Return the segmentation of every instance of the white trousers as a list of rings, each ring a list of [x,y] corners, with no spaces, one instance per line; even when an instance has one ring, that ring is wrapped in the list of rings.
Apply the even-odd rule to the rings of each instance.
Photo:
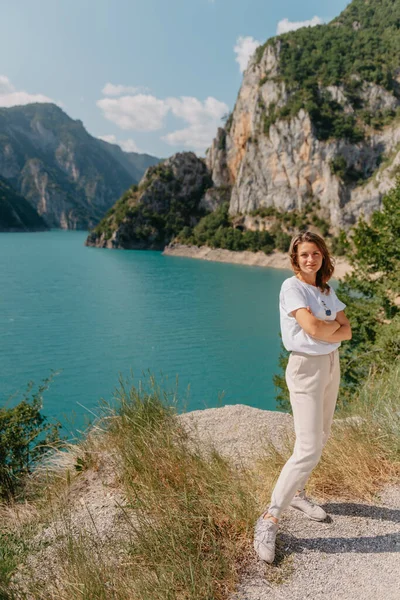
[[[296,438],[293,453],[282,469],[271,496],[271,501],[268,512],[277,518],[289,505],[297,490],[303,489],[313,469],[320,460],[323,448],[327,441],[329,436],[338,394],[340,379],[339,353],[337,349],[326,355],[312,355],[296,352],[290,354],[286,372],[286,382],[288,386],[294,421],[294,427]]]

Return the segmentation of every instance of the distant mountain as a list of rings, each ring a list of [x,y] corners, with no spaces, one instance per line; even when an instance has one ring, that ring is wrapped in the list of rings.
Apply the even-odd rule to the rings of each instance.
[[[146,154],[141,154],[134,152],[125,152],[116,144],[109,143],[102,140],[98,140],[104,147],[121,165],[126,170],[130,173],[135,180],[135,184],[139,182],[148,167],[158,164],[162,159]]]
[[[0,232],[39,231],[43,231],[48,229],[46,224],[36,211],[26,199],[16,193],[5,178],[0,177]]]
[[[117,146],[95,138],[88,133],[80,120],[73,120],[58,106],[47,102],[0,109],[0,175],[7,179],[17,192],[25,197],[50,227],[69,229],[87,229],[95,226],[126,189],[140,180],[147,166],[158,163],[159,159],[150,156],[124,152]]]

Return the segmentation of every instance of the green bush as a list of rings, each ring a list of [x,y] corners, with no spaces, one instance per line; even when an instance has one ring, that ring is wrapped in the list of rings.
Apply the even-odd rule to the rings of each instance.
[[[337,236],[332,236],[330,243],[330,248],[333,255],[338,256],[342,256],[346,254],[350,250],[350,245],[347,239],[347,235],[344,230],[340,230],[339,235]]]
[[[265,207],[260,207],[254,210],[249,213],[251,216],[259,216],[263,218],[273,216],[278,216],[280,213],[278,209],[273,206],[269,206]]]
[[[331,172],[333,175],[337,175],[339,178],[343,179],[345,175],[347,168],[347,162],[343,155],[339,155],[330,161],[330,166]]]
[[[347,161],[341,154],[332,159],[330,163],[331,172],[335,175],[341,179],[347,184],[356,183],[365,178],[369,175],[361,172],[356,169],[352,166],[347,166]]]
[[[43,381],[37,390],[33,390],[33,382],[29,383],[23,397],[22,401],[12,408],[0,407],[0,498],[7,499],[13,497],[21,487],[25,476],[32,472],[33,468],[48,450],[50,445],[60,441],[59,432],[61,426],[59,422],[49,423],[41,412],[43,401],[43,392],[47,390],[52,379],[52,376]]]
[[[226,131],[222,129],[221,134],[219,139],[218,148],[219,150],[224,151],[226,150]]]
[[[268,110],[268,114],[265,115],[264,118],[263,130],[266,135],[269,135],[269,130],[271,125],[274,124],[277,119],[277,115],[276,106],[273,102],[269,106]]]
[[[208,240],[211,240],[219,228],[229,227],[230,223],[228,215],[229,203],[223,203],[213,212],[202,218],[193,230],[193,235],[198,241],[199,245],[206,244]]]
[[[276,232],[275,239],[275,244],[276,248],[282,252],[288,252],[290,246],[291,240],[291,236],[281,230]]]
[[[330,225],[325,219],[321,218],[314,214],[313,216],[312,214],[311,220],[312,224],[319,228],[318,229],[323,237],[327,237],[329,234],[330,229]]]

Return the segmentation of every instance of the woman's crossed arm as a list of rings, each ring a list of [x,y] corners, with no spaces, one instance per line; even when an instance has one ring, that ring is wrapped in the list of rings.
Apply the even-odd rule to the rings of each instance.
[[[291,313],[306,333],[318,340],[329,342],[340,342],[344,340],[350,340],[352,336],[350,323],[343,311],[339,311],[336,315],[336,319],[329,321],[318,319],[313,315],[309,307],[297,309]]]

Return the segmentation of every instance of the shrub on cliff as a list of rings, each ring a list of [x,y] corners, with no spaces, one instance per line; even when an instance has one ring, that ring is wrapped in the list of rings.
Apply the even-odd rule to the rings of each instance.
[[[229,203],[223,203],[213,212],[203,217],[193,229],[193,233],[192,234],[198,245],[203,245],[213,238],[219,229],[229,227],[230,223],[228,213]]]

